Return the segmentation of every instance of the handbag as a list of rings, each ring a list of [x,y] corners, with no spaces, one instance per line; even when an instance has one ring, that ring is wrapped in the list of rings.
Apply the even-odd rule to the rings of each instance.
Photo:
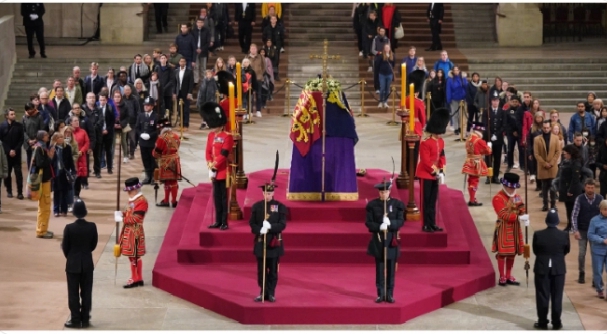
[[[30,194],[29,198],[33,201],[38,201],[40,197],[40,192],[41,182],[43,170],[41,169],[35,172],[36,168],[33,164],[34,163],[35,153],[36,148],[34,148],[34,152],[32,152],[32,157],[30,163],[30,170],[28,174],[27,181],[27,187],[29,190]]]
[[[404,36],[404,30],[402,26],[402,24],[398,24],[400,25],[394,29],[394,35],[395,39],[402,39]]]
[[[66,175],[66,177],[71,186],[72,185],[75,183],[76,177],[71,172],[67,171],[62,160],[59,161],[59,162]]]
[[[122,129],[122,133],[127,133],[131,131],[132,130],[130,126],[130,124],[126,124],[128,125],[126,127]]]

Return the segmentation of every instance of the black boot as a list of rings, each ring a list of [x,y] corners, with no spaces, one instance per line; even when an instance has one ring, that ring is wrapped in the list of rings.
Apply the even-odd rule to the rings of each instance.
[[[585,282],[585,272],[581,271],[579,273],[579,277],[577,282],[580,284],[584,284]]]
[[[393,291],[390,291],[390,289],[387,293],[386,300],[386,302],[391,303],[395,303],[395,301],[393,297]]]
[[[222,230],[226,230],[228,229],[228,225],[229,224],[225,223],[223,224],[219,227],[221,231]]]
[[[222,224],[218,222],[217,222],[213,224],[208,226],[208,228],[220,228],[218,227],[222,226]]]
[[[491,181],[489,177],[487,177],[485,183],[487,185],[491,183]]]

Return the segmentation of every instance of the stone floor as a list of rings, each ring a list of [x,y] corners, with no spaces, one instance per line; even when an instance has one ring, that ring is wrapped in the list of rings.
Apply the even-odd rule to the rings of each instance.
[[[295,329],[348,329],[521,330],[532,329],[536,319],[533,274],[530,273],[529,287],[496,287],[397,326],[245,326],[172,296],[151,286],[124,291],[122,285],[131,274],[125,257],[119,258],[117,276],[115,276],[115,259],[112,253],[115,237],[115,226],[112,213],[116,208],[116,168],[113,176],[102,172],[103,179],[90,179],[91,188],[81,195],[89,207],[89,219],[97,223],[101,241],[93,254],[97,262],[93,295],[92,327],[99,330],[140,330]],[[36,203],[6,198],[6,192],[2,190],[3,213],[0,219],[0,330],[30,330],[34,329],[59,330],[69,317],[64,270],[65,261],[59,247],[63,226],[74,218],[51,218],[50,229],[56,232],[55,240],[43,240],[34,238]],[[582,285],[575,282],[577,275],[577,247],[572,238],[572,253],[567,257],[568,271],[562,319],[566,330],[607,330],[605,301],[597,299],[589,283]],[[274,157],[258,158],[264,154],[279,150],[281,158],[280,168],[288,168],[290,163],[289,119],[280,117],[264,117],[245,127],[245,171],[249,172],[272,167]],[[358,167],[392,169],[390,156],[400,161],[400,144],[397,140],[398,128],[385,125],[389,115],[373,115],[367,118],[356,118],[357,128],[360,140],[356,148]],[[151,284],[151,271],[171,215],[171,209],[152,207],[145,224],[148,253],[143,259],[144,279]],[[206,132],[195,130],[188,132],[181,149],[183,172],[193,183],[206,182],[206,173],[201,173]],[[66,57],[76,54],[80,57],[127,57],[134,52],[140,52],[142,47],[104,47],[89,45],[82,47],[48,47],[48,57]],[[490,205],[490,196],[499,189],[481,184],[478,198],[485,206],[470,209],[480,235],[488,251],[492,237],[495,215]],[[462,144],[453,142],[453,136],[449,134],[445,135],[447,160],[446,181],[450,187],[458,189],[463,186],[463,177],[460,173],[464,149]],[[544,228],[544,215],[540,210],[541,204],[536,192],[529,187],[529,199],[531,220],[530,239],[534,230]],[[138,152],[135,160],[123,166],[122,178],[141,175],[141,166]],[[515,262],[514,275],[524,283],[523,259],[519,257]],[[153,199],[153,189],[147,185],[143,191],[148,199]],[[18,46],[19,57],[27,54],[26,48]],[[192,129],[198,122],[198,115],[193,115]],[[122,194],[120,206],[126,204],[126,196]],[[586,267],[590,273],[590,259],[586,258]],[[564,206],[559,203],[559,212],[565,212]],[[181,188],[190,186],[183,182]]]

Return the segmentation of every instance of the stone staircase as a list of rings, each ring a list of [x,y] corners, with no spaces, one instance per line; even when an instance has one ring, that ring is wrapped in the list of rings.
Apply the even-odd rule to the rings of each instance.
[[[287,34],[289,41],[289,49],[290,55],[288,65],[288,78],[296,84],[291,86],[290,95],[290,111],[292,111],[301,91],[296,85],[304,86],[307,81],[322,73],[322,61],[318,59],[310,60],[309,55],[314,54],[321,55],[323,51],[323,42],[326,38],[329,42],[328,54],[333,55],[340,55],[340,60],[328,60],[328,74],[340,81],[344,89],[356,84],[360,79],[358,69],[358,55],[350,16],[352,3],[324,3],[312,4],[299,3],[290,5],[289,28]],[[360,86],[357,85],[345,92],[349,103],[355,113],[360,113]]]
[[[287,76],[288,61],[291,51],[288,47],[290,42],[289,37],[289,6],[283,3],[282,6],[282,20],[285,27],[285,52],[280,55],[279,70],[279,81],[275,81],[275,88],[272,101],[267,101],[266,106],[265,113],[272,114],[283,114],[286,104],[285,89],[278,91],[285,83]],[[245,56],[241,51],[238,39],[238,27],[236,22],[233,27],[236,36],[227,40],[223,51],[218,51],[216,56],[210,54],[207,63],[207,68],[212,69],[215,64],[218,57],[220,57],[227,63],[229,55],[235,56],[237,62],[242,62]],[[258,45],[258,50],[262,45],[262,36],[261,25],[263,18],[261,15],[261,3],[256,4],[256,23],[253,29],[252,38],[252,42]],[[194,21],[198,16],[203,5],[207,5],[202,3],[192,3],[187,10],[187,22]],[[228,4],[228,15],[230,20],[234,20],[234,4]],[[195,98],[198,91],[194,91]]]
[[[65,85],[66,80],[72,73],[73,66],[79,66],[81,69],[81,77],[84,78],[88,73],[88,69],[91,62],[95,61],[99,63],[100,74],[105,74],[109,66],[117,69],[121,66],[127,66],[132,63],[132,59],[128,58],[98,59],[80,58],[76,59],[72,58],[68,59],[53,58],[49,58],[42,62],[36,59],[18,58],[8,92],[7,98],[2,109],[6,107],[13,107],[20,116],[23,112],[23,107],[25,103],[29,102],[29,97],[32,93],[36,93],[40,87],[45,87],[51,90],[54,79],[59,79]]]
[[[494,10],[495,4],[491,3],[452,3],[450,6],[450,11],[453,22],[456,43],[458,48],[475,48],[498,47],[495,38],[495,17]]]
[[[168,53],[168,47],[170,43],[174,42],[175,38],[179,32],[179,25],[183,23],[187,23],[191,21],[190,15],[189,14],[190,4],[178,3],[170,3],[167,20],[168,24],[168,33],[157,34],[155,16],[155,12],[153,4],[149,6],[148,17],[148,41],[161,43],[163,52]]]
[[[515,59],[486,61],[477,59],[468,59],[470,71],[478,72],[482,78],[488,77],[492,84],[494,76],[499,76],[511,86],[515,85],[519,91],[530,91],[535,99],[539,99],[543,110],[548,111],[554,108],[562,112],[574,111],[577,102],[586,100],[587,93],[591,91],[595,92],[599,98],[607,96],[607,88],[605,84],[607,77],[607,59]]]
[[[415,45],[418,51],[430,47],[432,40],[431,30],[429,24],[426,20],[426,13],[429,3],[398,3],[396,6],[401,16],[404,35],[403,39],[399,40],[397,50],[402,57],[407,54],[409,45]],[[451,10],[452,4],[444,3],[444,11],[442,32],[440,35],[443,48],[448,50],[456,47],[455,38],[454,22]]]

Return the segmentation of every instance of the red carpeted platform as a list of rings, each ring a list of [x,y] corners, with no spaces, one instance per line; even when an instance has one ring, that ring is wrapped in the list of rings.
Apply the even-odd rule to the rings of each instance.
[[[365,252],[371,236],[364,224],[366,201],[377,197],[377,192],[372,186],[390,173],[378,170],[368,170],[365,177],[358,178],[359,200],[352,202],[302,202],[285,200],[288,170],[279,170],[275,198],[289,207],[287,227],[283,235],[285,254],[281,259],[276,303],[256,303],[252,300],[260,292],[257,284],[253,240],[248,221],[252,204],[262,199],[261,190],[257,187],[270,179],[272,170],[265,170],[249,174],[249,186],[247,190],[239,190],[237,197],[246,219],[230,222],[228,231],[206,228],[214,221],[211,184],[204,184],[184,191],[171,221],[153,271],[153,285],[186,300],[245,324],[398,324],[467,297],[495,285],[495,275],[491,261],[482,244],[461,192],[441,186],[436,220],[445,231],[431,234],[421,232],[421,222],[407,221],[401,231],[402,254],[395,280],[395,304],[373,303],[376,296],[374,260]],[[409,192],[393,188],[392,196],[407,202]],[[416,184],[416,201],[419,205],[419,191]]]

